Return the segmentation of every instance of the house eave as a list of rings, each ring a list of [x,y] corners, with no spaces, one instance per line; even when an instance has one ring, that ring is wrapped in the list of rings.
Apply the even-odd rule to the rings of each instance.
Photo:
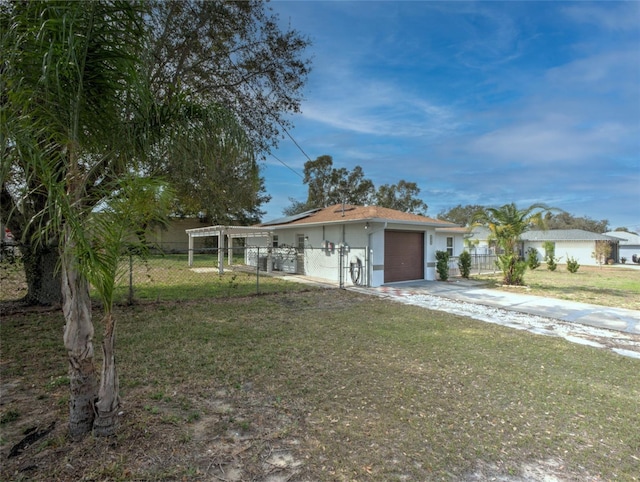
[[[306,227],[312,227],[332,225],[354,224],[373,223],[403,225],[412,226],[442,228],[452,227],[448,223],[432,222],[410,221],[397,219],[370,217],[367,218],[330,220],[326,221],[310,222],[283,224],[270,226],[270,228],[277,229],[290,229]]]

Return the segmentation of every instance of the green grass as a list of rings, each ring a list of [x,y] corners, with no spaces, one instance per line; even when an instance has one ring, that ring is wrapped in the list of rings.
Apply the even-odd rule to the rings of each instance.
[[[524,278],[529,294],[615,307],[640,310],[640,270],[605,265],[601,267],[581,266],[577,272],[573,274],[566,270],[566,265],[558,265],[556,272],[547,270],[544,264],[535,270],[527,270]],[[501,289],[502,275],[497,273],[493,275],[476,275],[471,278],[488,281],[496,288]]]
[[[254,267],[241,265],[242,260],[237,256],[234,260],[234,267],[228,267],[225,260],[224,274],[219,274],[217,267],[217,257],[210,255],[200,255],[194,256],[193,266],[188,266],[188,255],[173,254],[162,256],[153,256],[144,261],[136,259],[133,265],[133,279],[134,300],[149,300],[156,301],[205,299],[223,297],[233,297],[304,289],[303,285],[286,281],[280,278],[269,276],[265,273],[257,273]],[[128,262],[124,262],[125,274],[120,280],[116,295],[118,302],[125,302],[129,295],[129,270]]]
[[[640,469],[640,361],[568,342],[340,290],[312,291],[215,301],[132,306],[119,309],[117,352],[125,417],[117,441],[105,442],[90,438],[77,445],[66,442],[54,451],[41,453],[39,465],[28,475],[35,480],[69,479],[67,460],[74,460],[74,479],[144,480],[224,478],[217,468],[241,467],[243,479],[265,479],[265,462],[272,453],[288,453],[301,464],[292,480],[462,480],[483,464],[499,468],[501,474],[518,474],[523,464],[557,460],[568,480],[638,480]],[[25,417],[52,412],[63,423],[67,407],[51,403],[65,398],[65,388],[56,383],[65,373],[59,314],[29,314],[4,319],[0,326],[3,347],[0,376],[5,382],[18,384],[3,401],[3,440],[14,442]],[[11,479],[13,459],[1,469],[0,479]]]
[[[261,272],[257,273],[255,267],[242,265],[243,258],[235,256],[233,267],[229,267],[225,261],[224,274],[218,274],[217,256],[205,254],[196,255],[192,266],[188,266],[188,256],[184,254],[171,254],[163,256],[155,255],[143,260],[134,257],[132,267],[133,301],[179,301],[203,299],[237,297],[269,293],[305,290],[306,286]],[[16,300],[25,295],[27,291],[22,264],[19,261],[15,263],[0,263],[0,280],[3,288],[0,292],[0,301]],[[130,266],[128,259],[123,259],[119,278],[115,292],[115,303],[124,304],[129,301]]]

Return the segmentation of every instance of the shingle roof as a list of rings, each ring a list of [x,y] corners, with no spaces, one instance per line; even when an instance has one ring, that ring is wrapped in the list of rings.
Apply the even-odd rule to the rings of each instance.
[[[368,221],[397,222],[411,224],[421,224],[440,227],[457,227],[454,223],[440,220],[420,215],[413,214],[376,206],[358,206],[337,204],[339,205],[330,206],[317,211],[311,211],[305,216],[301,218],[296,218],[287,222],[275,222],[283,220],[270,221],[264,224],[270,226],[316,224],[341,223],[360,221]]]
[[[560,229],[556,230],[550,230],[544,231],[538,230],[534,230],[526,232],[521,235],[521,240],[526,241],[618,241],[618,239],[613,237],[591,232],[578,229]]]
[[[612,231],[603,234],[616,238],[620,240],[620,245],[625,246],[629,245],[631,246],[640,245],[640,237],[638,234],[621,231]]]

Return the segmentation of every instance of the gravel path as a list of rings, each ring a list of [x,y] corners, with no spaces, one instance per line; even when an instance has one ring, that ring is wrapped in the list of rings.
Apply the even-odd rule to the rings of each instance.
[[[449,299],[445,297],[426,294],[418,294],[413,290],[393,289],[393,292],[378,290],[374,291],[380,296],[385,297],[404,303],[465,316],[479,320],[528,331],[535,334],[561,337],[571,342],[609,350],[624,356],[640,359],[640,336],[611,330],[596,328],[576,323],[571,323],[554,319],[473,303]]]

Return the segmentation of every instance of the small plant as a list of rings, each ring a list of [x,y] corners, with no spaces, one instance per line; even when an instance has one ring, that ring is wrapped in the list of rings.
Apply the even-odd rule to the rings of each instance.
[[[238,274],[234,271],[230,276],[226,274],[218,274],[218,285],[224,292],[227,298],[231,296],[233,290],[238,288],[239,284],[237,281]]]
[[[4,425],[4,424],[12,422],[16,420],[20,417],[20,413],[18,411],[14,410],[9,410],[0,417],[0,425]]]
[[[534,248],[529,248],[527,251],[527,264],[529,268],[529,269],[534,270],[539,267],[541,263],[540,263],[537,250]]]
[[[572,274],[577,272],[580,266],[580,265],[576,259],[568,256],[567,259],[567,270]]]
[[[592,253],[591,257],[595,259],[597,263],[600,267],[607,262],[608,259],[611,254],[612,248],[611,244],[608,242],[596,241],[595,247],[595,251]]]
[[[435,255],[436,259],[436,269],[440,280],[447,281],[449,276],[449,259],[450,257],[448,251],[436,251]]]
[[[552,272],[556,270],[557,268],[557,261],[559,261],[559,258],[556,258],[552,256],[550,256],[546,258],[547,269]]]
[[[625,257],[621,257],[620,260],[622,264],[625,264],[627,260],[627,258]]]
[[[496,266],[504,273],[503,284],[509,286],[520,286],[524,285],[524,275],[527,267],[527,263],[515,254],[502,254],[497,257]]]
[[[472,261],[471,254],[467,251],[463,251],[460,255],[458,261],[458,265],[462,278],[468,279],[470,274]]]

